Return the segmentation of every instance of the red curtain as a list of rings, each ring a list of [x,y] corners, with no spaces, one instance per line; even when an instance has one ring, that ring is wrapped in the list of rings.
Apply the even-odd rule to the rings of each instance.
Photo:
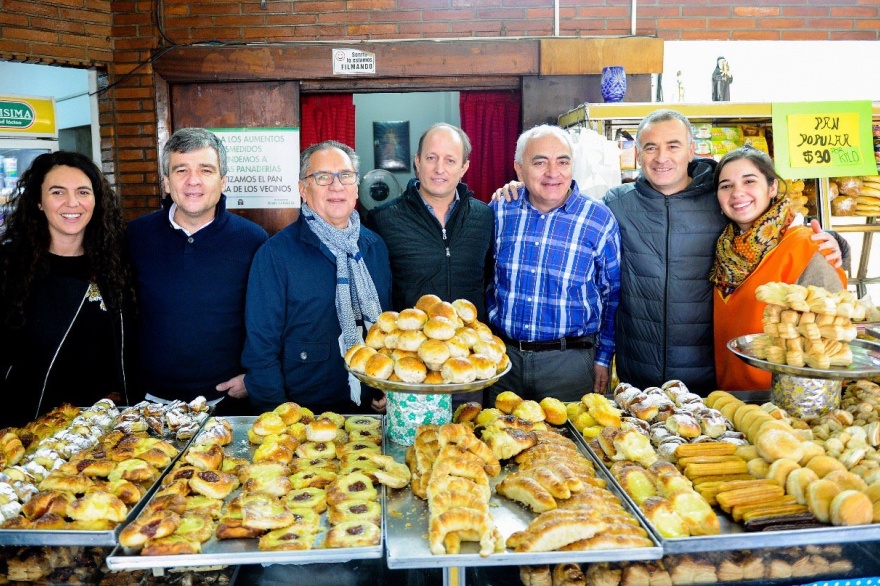
[[[352,94],[310,94],[301,96],[301,118],[300,131],[301,149],[326,140],[335,140],[355,148],[355,108]]]
[[[488,202],[495,189],[516,178],[513,161],[517,138],[520,132],[521,108],[521,97],[518,91],[461,91],[460,96],[460,108],[461,126],[472,142],[472,152],[470,158],[470,166],[463,180],[480,200]]]

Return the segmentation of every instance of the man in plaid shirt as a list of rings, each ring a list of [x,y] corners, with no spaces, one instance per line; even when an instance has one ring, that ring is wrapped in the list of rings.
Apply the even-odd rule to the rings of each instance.
[[[497,200],[490,204],[495,216],[494,278],[487,294],[488,319],[498,335],[504,339],[512,366],[511,371],[490,389],[491,405],[498,393],[510,389],[524,398],[538,400],[550,396],[563,400],[578,400],[586,392],[607,392],[610,364],[614,351],[614,320],[619,297],[620,271],[620,237],[617,222],[607,207],[580,193],[572,177],[572,143],[569,135],[558,127],[543,125],[524,132],[518,139],[515,158],[515,168],[523,187],[514,201]]]

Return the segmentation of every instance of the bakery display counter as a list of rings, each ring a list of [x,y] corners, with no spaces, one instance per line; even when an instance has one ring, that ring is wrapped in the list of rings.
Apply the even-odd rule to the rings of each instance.
[[[355,559],[382,558],[384,550],[382,543],[372,546],[341,548],[325,548],[324,542],[329,526],[326,513],[321,513],[320,530],[315,536],[311,549],[263,551],[258,549],[258,539],[219,539],[214,535],[201,545],[201,553],[186,553],[178,555],[140,555],[138,551],[118,545],[107,558],[107,566],[112,570],[126,570],[160,568],[199,567],[223,565],[260,564],[296,564],[337,563]],[[226,417],[232,427],[233,441],[222,448],[227,457],[244,458],[252,463],[257,447],[248,440],[248,433],[258,417]],[[226,498],[227,502],[239,494],[242,490],[236,489]],[[384,511],[384,494],[381,486],[377,486]],[[198,444],[199,436],[193,440]]]

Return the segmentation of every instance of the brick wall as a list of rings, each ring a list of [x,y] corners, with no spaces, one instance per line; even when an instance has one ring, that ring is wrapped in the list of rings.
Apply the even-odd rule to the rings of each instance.
[[[0,0],[0,59],[105,69],[111,88],[102,94],[100,113],[104,167],[123,196],[129,217],[155,208],[159,196],[155,142],[157,123],[151,66],[145,62],[170,45],[210,41],[233,42],[302,42],[316,40],[552,36],[554,23],[553,0],[266,0],[265,11],[258,0],[164,0],[161,19],[167,39],[160,38],[151,11],[157,3],[153,0]],[[656,35],[667,40],[880,40],[880,5],[874,0],[781,0],[777,3],[761,1],[637,0],[637,35]],[[560,34],[566,36],[629,35],[631,0],[560,0]]]

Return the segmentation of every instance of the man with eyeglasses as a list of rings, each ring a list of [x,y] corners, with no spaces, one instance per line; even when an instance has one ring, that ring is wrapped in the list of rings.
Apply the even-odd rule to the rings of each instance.
[[[247,338],[242,358],[247,374],[245,379],[252,405],[260,411],[268,411],[287,401],[293,401],[316,412],[361,413],[384,410],[384,397],[375,396],[345,371],[343,354],[349,347],[362,342],[366,326],[375,322],[381,312],[391,306],[391,274],[386,246],[378,235],[362,226],[356,209],[359,159],[351,148],[335,141],[327,141],[309,147],[301,153],[299,190],[303,201],[299,219],[267,241],[258,251],[251,268],[246,305]]]
[[[268,237],[266,231],[256,224],[227,211],[225,195],[227,164],[225,147],[218,137],[204,128],[184,128],[176,131],[163,147],[161,165],[164,189],[168,196],[162,201],[162,209],[134,220],[127,226],[126,241],[135,271],[139,319],[140,386],[150,399],[191,401],[200,395],[213,402],[226,398],[217,405],[217,412],[230,415],[250,414],[241,358],[245,337],[244,311],[248,274],[253,256]]]

